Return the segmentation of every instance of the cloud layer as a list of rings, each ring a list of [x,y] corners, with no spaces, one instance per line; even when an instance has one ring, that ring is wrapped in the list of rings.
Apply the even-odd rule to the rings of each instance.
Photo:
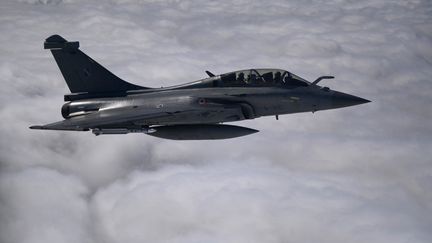
[[[428,1],[325,1],[174,1],[108,0],[104,1],[54,0],[10,0],[0,3],[0,97],[0,242],[204,242],[384,242],[430,242],[432,219],[432,169],[431,84],[432,68],[432,4]],[[374,103],[340,110],[282,116],[280,120],[265,118],[240,123],[262,131],[252,136],[224,141],[178,142],[137,135],[95,137],[88,133],[44,132],[28,130],[29,124],[41,124],[59,120],[63,96],[68,90],[50,53],[42,49],[43,39],[56,32],[68,39],[80,41],[81,49],[122,78],[139,85],[157,87],[187,82],[205,77],[204,69],[219,73],[250,67],[273,67],[286,69],[311,80],[320,75],[332,74],[337,78],[325,84],[332,88],[370,99]]]

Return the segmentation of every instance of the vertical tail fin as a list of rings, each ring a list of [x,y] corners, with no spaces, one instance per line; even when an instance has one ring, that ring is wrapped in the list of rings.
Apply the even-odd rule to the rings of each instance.
[[[147,88],[129,83],[121,79],[112,73],[81,51],[79,49],[79,42],[70,42],[58,35],[52,35],[44,42],[44,49],[50,49],[71,92],[76,93],[82,92],[93,93],[122,92],[130,90],[147,89]]]

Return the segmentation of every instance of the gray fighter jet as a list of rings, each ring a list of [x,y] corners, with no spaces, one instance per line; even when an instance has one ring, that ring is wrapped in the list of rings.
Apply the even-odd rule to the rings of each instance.
[[[278,119],[278,115],[303,112],[313,112],[362,104],[370,101],[362,98],[329,89],[318,85],[321,80],[335,78],[331,76],[323,76],[310,83],[297,75],[281,69],[250,69],[231,72],[219,75],[206,71],[209,77],[189,83],[163,88],[148,88],[129,83],[119,78],[78,49],[80,42],[69,42],[57,34],[45,39],[44,48],[51,51],[71,92],[63,97],[66,103],[61,107],[61,113],[65,120],[45,125],[31,126],[30,129],[81,131],[92,131],[95,135],[112,134],[142,133],[161,138],[180,140],[226,139],[252,134],[259,131],[249,128],[223,124],[224,123],[257,118],[263,116],[274,116]]]

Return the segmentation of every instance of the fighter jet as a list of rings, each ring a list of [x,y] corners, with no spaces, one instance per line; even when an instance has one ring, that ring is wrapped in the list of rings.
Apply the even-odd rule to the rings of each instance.
[[[278,119],[279,115],[303,112],[313,112],[363,104],[371,101],[317,85],[321,80],[335,78],[331,76],[322,76],[310,82],[290,72],[280,69],[247,69],[216,75],[206,70],[207,78],[183,84],[164,88],[150,88],[132,84],[121,79],[88,56],[79,49],[79,42],[71,42],[58,35],[52,35],[44,42],[44,49],[50,50],[71,92],[64,96],[65,103],[60,110],[64,120],[46,125],[30,126],[31,129],[77,131],[92,131],[94,135],[115,134],[142,133],[161,138],[179,140],[198,140],[234,138],[259,132],[255,129],[225,124],[225,123],[257,118],[264,116],[274,116]]]

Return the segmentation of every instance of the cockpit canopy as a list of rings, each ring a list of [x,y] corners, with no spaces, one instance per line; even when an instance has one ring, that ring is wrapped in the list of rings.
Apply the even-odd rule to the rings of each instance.
[[[310,85],[309,82],[296,75],[284,70],[278,69],[250,69],[246,70],[242,70],[223,74],[220,75],[221,85],[226,87],[255,86],[278,86],[305,87]]]

